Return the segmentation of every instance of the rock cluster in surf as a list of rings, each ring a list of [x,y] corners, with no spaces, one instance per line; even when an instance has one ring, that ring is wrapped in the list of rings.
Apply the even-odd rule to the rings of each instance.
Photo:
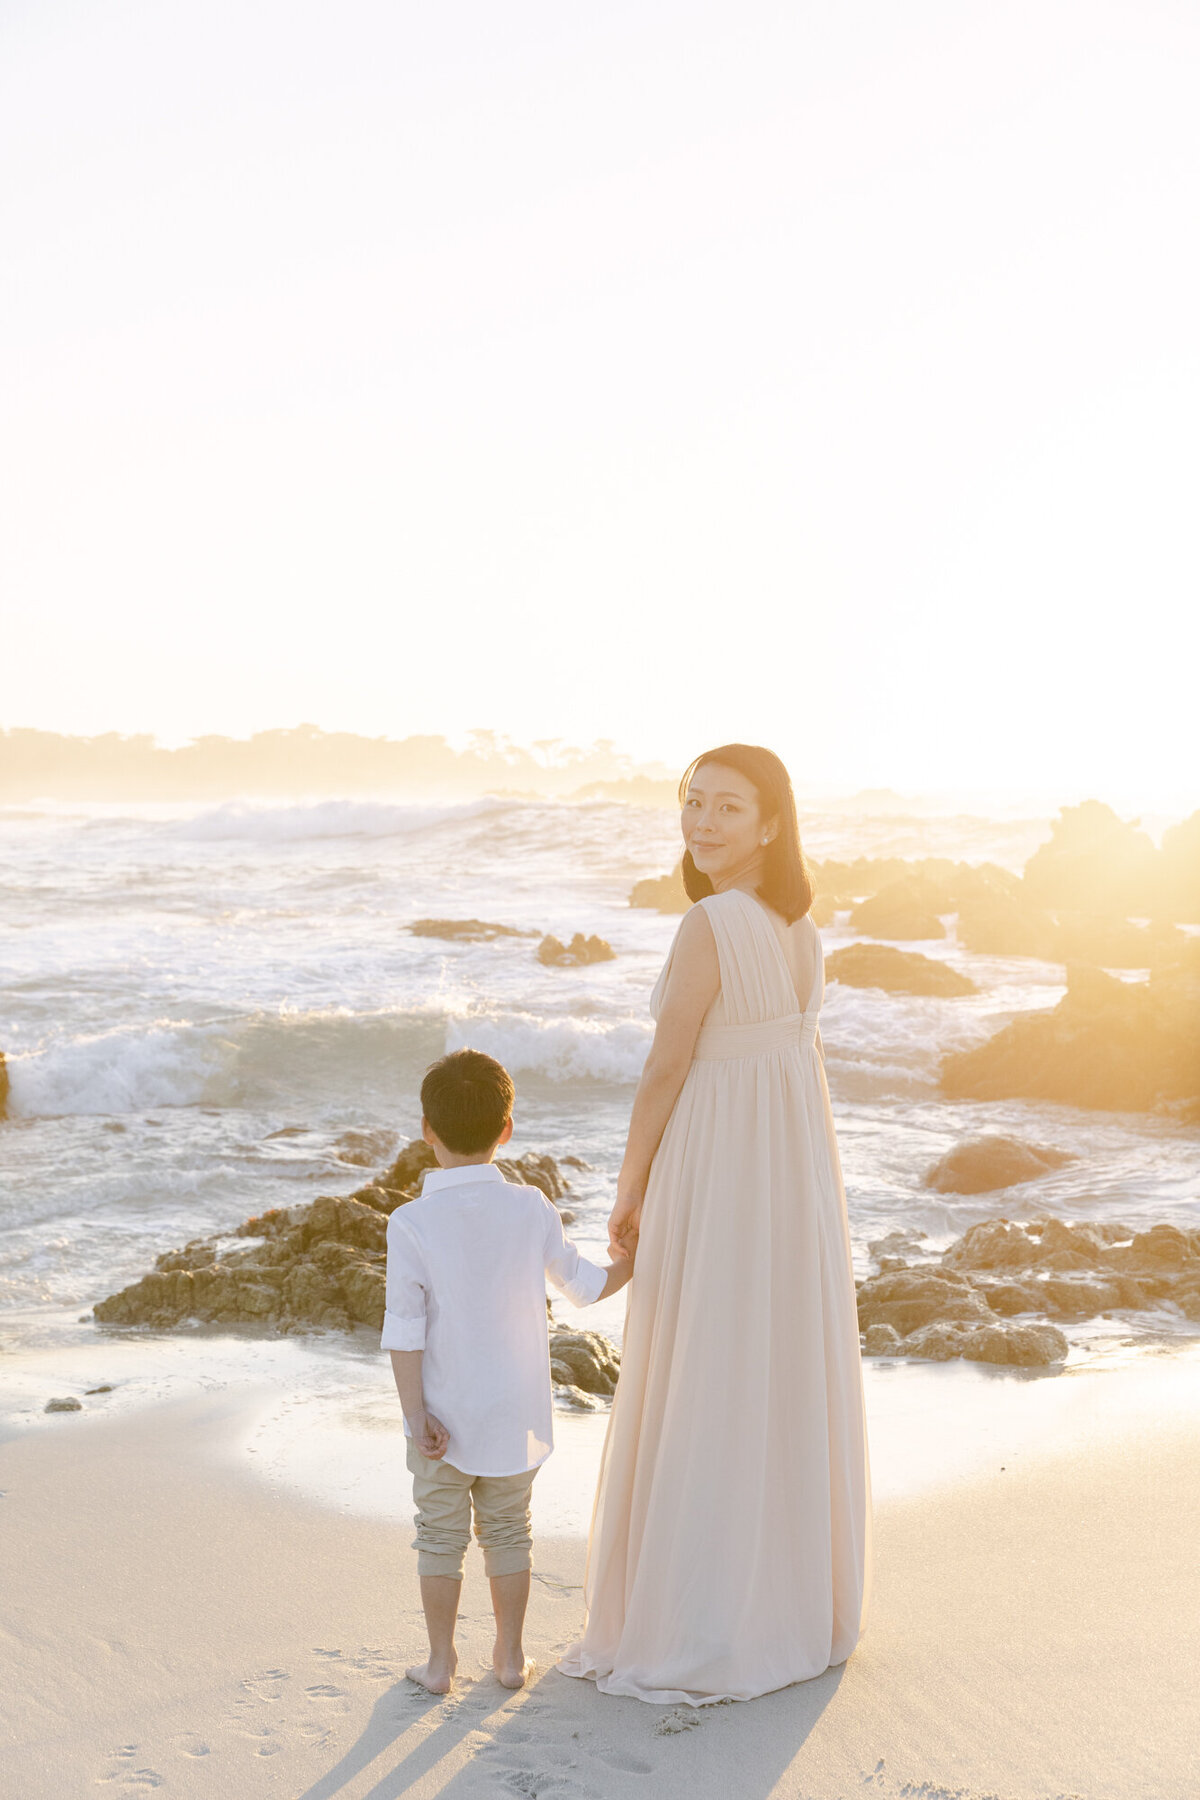
[[[194,1240],[181,1250],[162,1254],[148,1275],[94,1306],[98,1323],[173,1329],[192,1322],[268,1327],[276,1331],[381,1329],[385,1307],[386,1233],[389,1213],[416,1197],[425,1170],[435,1165],[433,1153],[421,1140],[411,1141],[387,1170],[351,1196],[322,1197],[308,1205],[272,1210],[247,1220],[234,1234]],[[619,1353],[607,1339],[595,1332],[558,1329],[550,1322],[551,1371],[564,1403],[587,1407],[587,1396],[611,1396],[619,1371]],[[515,1159],[496,1159],[507,1179],[539,1188],[568,1221],[573,1216],[561,1204],[570,1187],[552,1156],[531,1152]]]
[[[566,946],[553,934],[543,937],[536,954],[540,963],[549,966],[582,966],[615,959],[616,953],[607,941],[595,935],[587,936],[577,931]]]
[[[888,944],[866,942],[846,946],[829,954],[825,960],[825,980],[859,988],[872,987],[890,992],[945,997],[956,997],[978,992],[977,983],[943,961],[916,953],[901,951]]]
[[[1069,967],[1066,994],[1054,1008],[1020,1015],[982,1046],[945,1056],[941,1066],[941,1089],[949,1098],[989,1100],[1021,1096],[1111,1110],[1155,1111],[1187,1121],[1200,1120],[1200,965],[1152,969],[1146,982],[1126,982],[1095,968]]]
[[[1140,1232],[1119,1222],[1095,1221],[1070,1224],[1050,1217],[1018,1223],[1003,1219],[978,1223],[946,1249],[937,1263],[912,1263],[892,1252],[921,1234],[898,1233],[871,1245],[880,1272],[856,1284],[859,1325],[866,1354],[1032,1365],[1050,1364],[1065,1359],[1069,1345],[1056,1321],[1076,1323],[1120,1310],[1170,1306],[1200,1323],[1200,1231],[1162,1222]]]

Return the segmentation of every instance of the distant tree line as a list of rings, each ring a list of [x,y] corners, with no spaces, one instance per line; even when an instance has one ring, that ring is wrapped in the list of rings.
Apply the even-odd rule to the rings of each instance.
[[[0,730],[0,798],[18,802],[45,798],[156,800],[224,798],[239,795],[340,794],[371,791],[440,795],[506,790],[551,794],[608,793],[657,805],[675,797],[670,771],[660,765],[636,765],[605,739],[583,749],[557,739],[542,739],[526,749],[491,731],[473,731],[464,747],[456,750],[443,736],[412,736],[400,739],[324,731],[308,723],[294,727],[258,732],[245,739],[206,735],[178,748],[161,747],[153,736],[110,733],[83,738],[33,729]]]

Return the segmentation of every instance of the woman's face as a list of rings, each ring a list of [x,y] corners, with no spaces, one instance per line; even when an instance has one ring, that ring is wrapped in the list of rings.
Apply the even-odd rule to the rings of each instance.
[[[716,890],[754,871],[761,863],[764,849],[763,838],[774,836],[775,820],[763,821],[754,785],[735,769],[721,763],[704,763],[692,774],[681,811],[681,826],[685,849],[691,853],[697,869],[710,878]]]

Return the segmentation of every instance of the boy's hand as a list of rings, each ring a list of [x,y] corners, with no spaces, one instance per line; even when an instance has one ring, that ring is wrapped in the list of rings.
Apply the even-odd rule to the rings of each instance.
[[[449,1436],[447,1428],[432,1413],[426,1412],[418,1418],[412,1420],[413,1434],[421,1454],[429,1460],[439,1460],[444,1456],[448,1446]]]

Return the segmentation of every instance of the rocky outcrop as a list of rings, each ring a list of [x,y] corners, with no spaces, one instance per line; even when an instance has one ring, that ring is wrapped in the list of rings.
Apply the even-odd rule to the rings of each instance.
[[[912,952],[904,952],[886,944],[862,943],[847,946],[830,954],[825,961],[826,980],[861,988],[880,988],[889,992],[952,997],[975,993],[978,987],[971,979],[943,962]]]
[[[1004,1219],[979,1223],[948,1247],[938,1263],[906,1264],[901,1257],[879,1255],[880,1272],[857,1284],[858,1316],[866,1353],[1037,1365],[1062,1361],[1069,1349],[1059,1323],[1078,1322],[1117,1310],[1137,1310],[1168,1305],[1200,1324],[1200,1230],[1161,1223],[1139,1233],[1117,1222],[1066,1223],[1052,1218],[1016,1224]]]
[[[860,857],[850,861],[835,859],[809,862],[817,892],[845,896],[844,906],[881,893],[889,884],[916,884],[926,909],[940,914],[958,911],[962,906],[993,893],[1020,892],[1020,877],[992,863],[974,865],[939,856],[918,859]]]
[[[1054,921],[1049,914],[1029,904],[1015,887],[990,884],[981,887],[959,905],[956,926],[957,940],[963,947],[979,954],[1006,956],[1024,956],[1057,961],[1058,943]]]
[[[957,1145],[928,1170],[922,1184],[936,1191],[968,1195],[1001,1189],[1036,1179],[1074,1159],[1069,1153],[996,1134]]]
[[[1171,925],[1155,924],[1140,926],[1122,918],[1106,918],[1075,913],[1059,913],[1055,928],[1055,958],[1064,963],[1079,962],[1105,968],[1142,969],[1172,964],[1187,954],[1187,940],[1183,934]]]
[[[597,936],[585,936],[577,931],[573,936],[569,944],[565,946],[556,936],[548,935],[542,939],[537,951],[538,961],[549,966],[581,966],[615,959],[616,953],[606,941]]]
[[[424,1173],[437,1165],[433,1150],[422,1139],[413,1139],[403,1148],[390,1167],[367,1185],[355,1191],[352,1197],[386,1214],[418,1194]],[[553,1157],[539,1152],[527,1152],[518,1158],[495,1158],[495,1164],[508,1180],[537,1187],[557,1206],[566,1223],[573,1217],[560,1203],[570,1191],[570,1185]],[[252,1235],[259,1221],[252,1219],[238,1230],[242,1233]]]
[[[1188,818],[1163,833],[1160,855],[1160,913],[1163,918],[1189,923],[1200,923],[1200,809]]]
[[[1126,918],[1129,914],[1148,914],[1155,911],[1159,853],[1147,834],[1122,821],[1110,807],[1093,799],[1062,809],[1048,839],[1025,864],[1023,888],[1032,905]]]
[[[461,920],[439,919],[421,919],[413,922],[407,927],[411,934],[419,936],[468,941],[490,941],[499,937],[529,937],[537,933],[500,924],[470,918]]]
[[[1200,1117],[1200,975],[1182,964],[1151,972],[1148,982],[1125,982],[1092,968],[1068,968],[1068,992],[1055,1008],[1021,1015],[983,1045],[944,1057],[941,1069],[941,1090],[951,1098],[991,1099],[1029,1097],[1101,1109],[1166,1112],[1182,1118]]]
[[[900,940],[925,940],[945,937],[945,927],[936,910],[939,900],[936,887],[916,877],[887,883],[874,895],[855,906],[850,913],[851,929],[876,937]]]
[[[615,1390],[620,1369],[619,1353],[607,1338],[596,1332],[552,1327],[550,1338],[551,1376],[556,1384],[576,1387],[586,1393],[609,1397]]]
[[[670,914],[687,912],[692,903],[684,888],[681,865],[677,865],[674,871],[667,875],[643,878],[635,883],[628,900],[631,907],[651,909]]]
[[[1095,799],[1062,809],[1048,839],[1027,862],[1022,883],[1032,903],[1077,914],[1099,914],[1115,919],[1138,917],[1189,923],[1200,923],[1200,811],[1164,832],[1160,850],[1135,821],[1123,822],[1111,808]]]
[[[93,1311],[99,1323],[173,1329],[189,1322],[260,1326],[283,1332],[311,1329],[349,1330],[362,1325],[378,1332],[384,1317],[387,1217],[417,1194],[424,1171],[435,1163],[431,1149],[415,1139],[376,1181],[356,1195],[320,1198],[308,1206],[272,1210],[247,1220],[230,1239],[222,1235],[197,1240],[159,1257],[152,1271],[136,1283],[98,1303]],[[560,1329],[551,1324],[550,1351],[555,1384],[592,1396],[611,1396],[619,1373],[619,1354],[608,1340],[595,1332]],[[508,1179],[536,1186],[557,1205],[569,1186],[552,1157],[532,1152],[496,1163]],[[590,1404],[564,1393],[560,1396],[566,1404]]]

